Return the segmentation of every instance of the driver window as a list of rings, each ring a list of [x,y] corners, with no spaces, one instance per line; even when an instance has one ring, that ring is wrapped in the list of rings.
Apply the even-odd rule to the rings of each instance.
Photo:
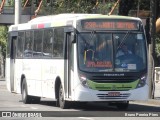
[[[107,61],[105,60],[109,61],[108,60],[110,61],[112,57],[111,41],[111,36],[107,35],[106,36],[102,36],[98,41],[97,39],[96,50],[96,55],[95,56],[98,60],[103,61]]]

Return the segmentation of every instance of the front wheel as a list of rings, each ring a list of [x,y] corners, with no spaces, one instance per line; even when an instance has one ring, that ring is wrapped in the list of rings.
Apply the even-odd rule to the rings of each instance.
[[[120,110],[126,110],[127,109],[129,105],[129,101],[123,101],[125,102],[120,102],[116,103],[117,108]]]
[[[64,92],[62,86],[63,85],[60,85],[59,90],[59,104],[60,108],[64,109],[69,108],[69,102],[65,100],[64,99]]]

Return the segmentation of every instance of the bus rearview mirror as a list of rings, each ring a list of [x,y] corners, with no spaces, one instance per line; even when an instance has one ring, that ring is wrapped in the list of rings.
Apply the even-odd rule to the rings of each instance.
[[[76,42],[76,36],[72,31],[71,36],[71,42],[74,43]]]

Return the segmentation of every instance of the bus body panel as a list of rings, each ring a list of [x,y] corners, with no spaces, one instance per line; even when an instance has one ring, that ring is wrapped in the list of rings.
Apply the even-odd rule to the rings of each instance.
[[[23,73],[25,76],[26,81],[28,90],[28,94],[30,95],[34,95],[41,96],[41,92],[38,91],[41,91],[41,61],[43,60],[39,59],[24,59],[23,62]]]
[[[9,70],[10,64],[10,58],[6,58],[6,68],[8,69],[5,69],[5,74],[6,74],[5,78],[6,80],[6,84],[8,91],[12,92],[11,91],[11,87],[10,78],[10,68]]]
[[[55,82],[57,77],[59,77],[61,80],[63,84],[64,78],[64,60],[60,59],[48,59],[50,60],[45,59],[43,60],[41,61],[43,61],[42,68],[42,94],[43,97],[54,98],[55,100]]]
[[[14,86],[15,90],[16,93],[21,93],[21,77],[23,69],[23,59],[15,59],[15,63],[14,72],[14,76],[15,74],[14,78],[15,84],[14,82],[15,86],[15,88]]]
[[[64,76],[63,77],[64,71],[64,60],[56,59],[24,59],[23,62],[23,74],[25,75],[27,83],[28,90],[28,94],[31,95],[36,96],[34,95],[38,96],[51,98],[55,98],[55,93],[54,95],[55,87],[55,83],[56,77],[60,77],[63,82]],[[57,65],[58,63],[58,67]],[[33,64],[30,64],[31,63]]]
[[[75,52],[74,56],[73,60],[74,58],[74,78],[72,79],[73,85],[72,89],[73,88],[72,96],[73,94],[72,99],[75,100],[76,92],[75,94],[75,89],[80,83],[80,81],[78,77],[78,71],[77,67],[78,69],[77,59],[78,57],[77,52]],[[74,44],[74,51],[78,51],[77,50],[77,44]]]
[[[135,90],[123,91],[103,91],[93,90],[88,88],[84,88],[80,83],[75,89],[74,94],[75,92],[75,96],[74,100],[77,101],[91,101],[89,102],[94,101],[125,101],[144,100],[148,100],[149,96],[148,94],[149,86],[147,85],[143,86],[145,87],[134,89]],[[119,96],[107,96],[109,95],[107,94],[113,92],[120,92],[121,95]],[[127,96],[127,98],[126,98],[123,96]],[[99,96],[101,97],[98,97]]]

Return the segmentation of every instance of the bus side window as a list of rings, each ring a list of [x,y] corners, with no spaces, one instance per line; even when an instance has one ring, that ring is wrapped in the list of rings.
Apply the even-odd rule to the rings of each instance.
[[[43,56],[46,57],[52,57],[52,50],[53,36],[53,30],[51,29],[46,29],[45,31],[44,29],[44,33],[43,46]]]
[[[63,51],[64,37],[64,28],[55,28],[54,30],[54,34],[53,49],[53,57],[63,57],[63,53],[64,49]]]
[[[19,32],[18,35],[18,39],[17,52],[17,56],[18,58],[22,58],[23,54],[23,45],[25,37],[25,36],[24,32]]]
[[[41,30],[35,30],[34,33],[34,44],[33,49],[34,53],[33,51],[33,57],[41,57],[42,55],[42,41],[43,31]]]
[[[25,38],[24,51],[24,57],[28,57],[31,58],[33,53],[33,31],[26,31]]]

